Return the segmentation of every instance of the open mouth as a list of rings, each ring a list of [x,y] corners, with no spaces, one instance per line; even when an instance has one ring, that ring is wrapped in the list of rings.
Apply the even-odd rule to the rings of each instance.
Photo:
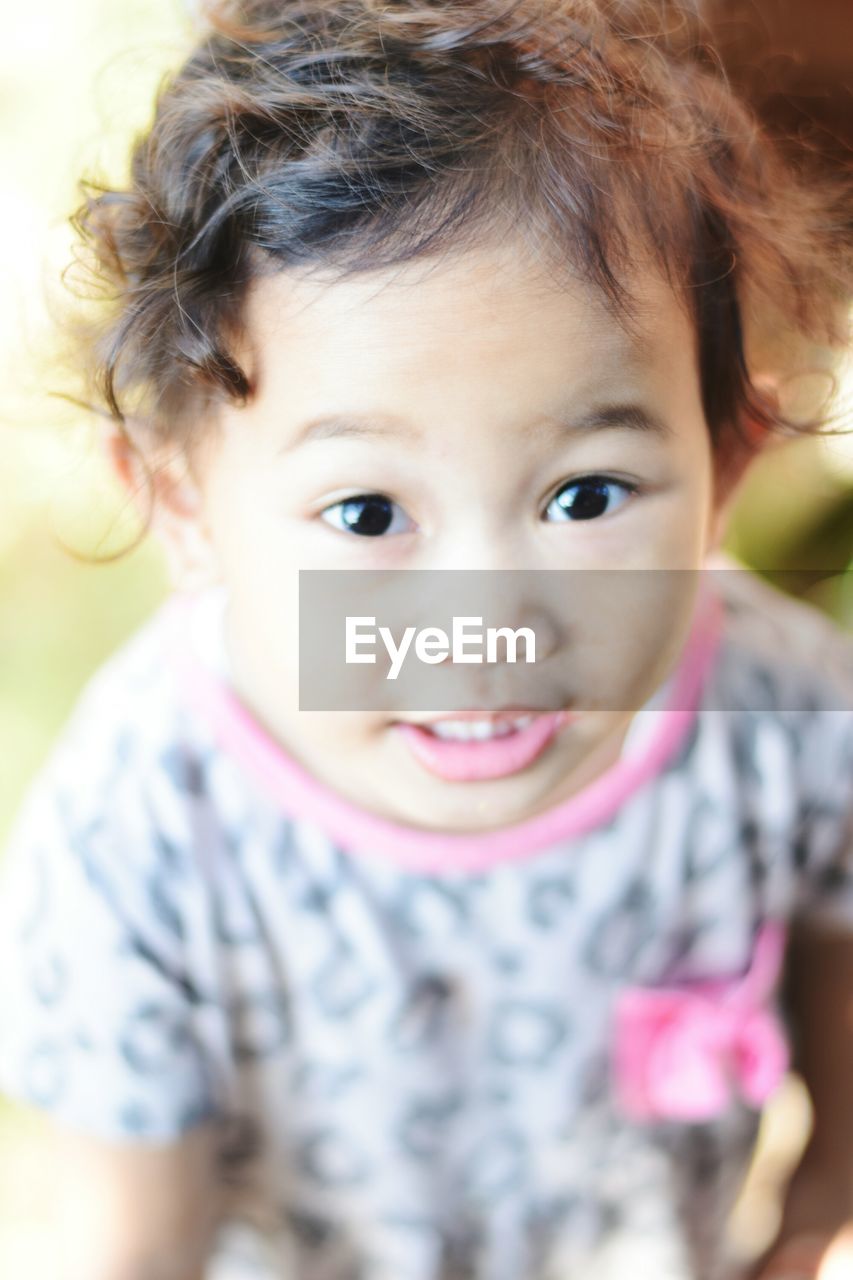
[[[526,709],[508,709],[489,713],[478,711],[453,713],[421,722],[401,721],[393,726],[402,736],[415,759],[431,773],[447,781],[480,781],[512,775],[527,767],[542,754],[562,727],[576,717],[569,711],[544,712]]]

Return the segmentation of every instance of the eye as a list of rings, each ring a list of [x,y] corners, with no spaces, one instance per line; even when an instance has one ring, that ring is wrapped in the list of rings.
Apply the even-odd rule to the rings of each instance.
[[[332,505],[321,512],[321,518],[342,531],[366,537],[381,537],[389,533],[400,533],[413,526],[405,512],[394,502],[382,494],[365,494],[351,497]]]
[[[593,520],[615,511],[636,491],[635,487],[607,476],[591,475],[572,481],[561,488],[548,505],[545,516],[557,521]]]

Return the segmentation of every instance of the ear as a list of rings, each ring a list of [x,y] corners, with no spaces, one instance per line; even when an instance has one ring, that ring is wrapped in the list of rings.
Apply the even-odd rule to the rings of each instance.
[[[220,569],[212,540],[204,518],[203,495],[198,481],[193,475],[183,451],[152,450],[134,444],[112,423],[102,428],[99,440],[100,448],[110,471],[130,497],[142,520],[159,539],[164,552],[172,586],[179,591],[196,591],[220,582]]]

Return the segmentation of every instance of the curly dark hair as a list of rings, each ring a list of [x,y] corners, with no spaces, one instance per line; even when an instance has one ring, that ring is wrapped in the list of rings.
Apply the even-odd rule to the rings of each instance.
[[[346,275],[467,249],[491,237],[523,236],[554,272],[581,273],[630,324],[633,303],[627,284],[639,250],[649,254],[688,308],[694,325],[705,415],[716,450],[743,444],[745,430],[787,430],[792,425],[762,391],[755,373],[788,374],[796,342],[844,345],[844,304],[853,289],[838,188],[802,182],[731,89],[705,46],[693,36],[686,3],[622,0],[246,0],[209,7],[197,47],[160,90],[151,126],[135,143],[127,189],[85,186],[86,200],[74,219],[102,289],[98,321],[78,328],[88,395],[126,432],[131,416],[154,443],[175,442],[189,450],[208,422],[198,411],[223,397],[244,403],[253,390],[234,353],[247,289],[261,273],[314,265]],[[774,356],[756,355],[779,331],[795,336]]]

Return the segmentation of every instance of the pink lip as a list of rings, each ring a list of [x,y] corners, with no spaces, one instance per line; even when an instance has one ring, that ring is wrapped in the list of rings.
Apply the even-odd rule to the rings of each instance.
[[[529,766],[546,748],[560,729],[574,717],[568,710],[541,714],[528,726],[507,735],[483,741],[466,742],[440,739],[418,724],[401,722],[394,726],[402,735],[415,758],[430,772],[448,781],[480,781],[512,775]],[[474,718],[472,712],[455,716],[447,715],[443,719]],[[481,713],[480,719],[494,718]]]

